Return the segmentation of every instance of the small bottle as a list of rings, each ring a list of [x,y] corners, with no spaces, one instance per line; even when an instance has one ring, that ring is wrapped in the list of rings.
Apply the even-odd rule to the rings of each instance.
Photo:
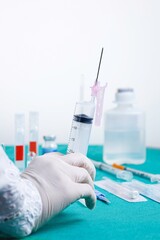
[[[56,140],[56,136],[52,135],[50,136],[46,135],[48,136],[43,136],[44,142],[42,145],[42,154],[48,153],[51,152],[57,152],[57,145],[55,141]]]
[[[144,163],[146,155],[145,138],[145,117],[144,113],[140,110],[136,109],[133,105],[135,97],[133,89],[123,88],[117,90],[115,97],[115,102],[117,105],[116,107],[106,112],[105,117],[105,124],[104,122],[105,127],[104,142],[103,155],[103,159],[106,163],[111,164],[115,163],[122,164],[126,163],[131,164],[139,164]]]

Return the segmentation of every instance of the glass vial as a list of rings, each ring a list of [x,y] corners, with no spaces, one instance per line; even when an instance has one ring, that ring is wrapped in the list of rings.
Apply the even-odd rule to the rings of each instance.
[[[122,88],[124,89],[118,89],[115,96],[115,102],[117,105],[116,107],[110,110],[105,113],[105,118],[104,127],[105,129],[104,138],[103,159],[106,163],[111,164],[116,163],[121,164],[128,163],[135,164],[139,164],[144,163],[146,155],[145,138],[145,117],[144,113],[140,110],[136,109],[133,105],[135,97],[133,89]]]
[[[56,152],[57,150],[57,145],[55,141],[56,140],[56,136],[50,135],[52,136],[43,136],[44,143],[42,145],[42,155],[46,153],[52,152]]]

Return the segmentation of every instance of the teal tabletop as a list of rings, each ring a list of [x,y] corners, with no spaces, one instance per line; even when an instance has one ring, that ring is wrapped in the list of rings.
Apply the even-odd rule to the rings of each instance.
[[[89,239],[94,240],[111,240],[128,239],[139,240],[160,239],[160,204],[149,199],[145,202],[130,203],[119,198],[97,187],[95,188],[102,191],[111,202],[108,206],[105,202],[98,201],[94,210],[90,210],[78,202],[76,202],[67,208],[57,216],[52,219],[43,227],[31,235],[25,238],[27,240],[48,240],[52,239],[69,240]],[[145,163],[140,165],[127,165],[130,167],[149,172],[156,173],[160,173],[160,150],[156,149],[147,149],[147,157]],[[89,146],[88,157],[98,161],[102,161],[102,146]],[[96,176],[96,180],[101,180],[105,176],[115,179],[113,176],[100,170],[97,170]],[[10,158],[13,159],[13,148],[9,147],[5,149]],[[66,145],[59,145],[58,147],[60,152],[65,153],[66,149]],[[136,179],[144,181],[143,179]]]

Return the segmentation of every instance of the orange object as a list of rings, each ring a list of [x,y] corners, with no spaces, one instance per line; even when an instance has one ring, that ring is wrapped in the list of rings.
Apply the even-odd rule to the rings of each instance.
[[[125,167],[121,165],[119,165],[115,163],[111,165],[115,168],[117,168],[123,170],[125,169]]]

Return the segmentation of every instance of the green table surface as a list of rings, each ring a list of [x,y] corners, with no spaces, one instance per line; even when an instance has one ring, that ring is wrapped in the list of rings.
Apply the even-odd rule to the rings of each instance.
[[[127,202],[97,187],[97,189],[106,194],[106,196],[111,202],[110,206],[98,200],[94,210],[89,210],[78,202],[71,205],[56,217],[52,219],[43,227],[33,234],[25,238],[27,240],[48,240],[52,239],[57,240],[74,240],[83,239],[100,240],[107,239],[111,240],[126,239],[128,240],[133,239],[141,240],[139,239],[160,239],[160,204],[149,199],[146,202],[132,203]],[[160,173],[160,150],[156,149],[147,149],[147,158],[144,164],[138,165],[129,165],[127,166],[153,173]],[[102,146],[89,146],[88,157],[98,161],[102,161]],[[96,175],[96,180],[100,180],[103,176],[107,176],[113,179],[115,178],[113,176],[98,169]],[[6,147],[6,151],[12,160],[13,158],[13,147]],[[65,153],[66,149],[66,145],[58,145],[58,151]],[[135,178],[144,181],[146,180]]]

